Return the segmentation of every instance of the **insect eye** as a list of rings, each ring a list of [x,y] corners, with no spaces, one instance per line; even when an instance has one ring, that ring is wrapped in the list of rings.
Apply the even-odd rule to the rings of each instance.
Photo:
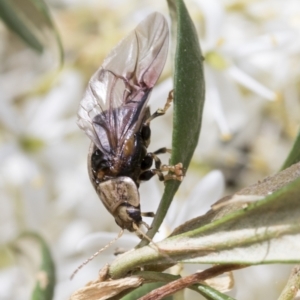
[[[142,220],[141,218],[141,214],[140,209],[136,208],[132,206],[129,206],[126,210],[128,214],[134,221],[138,222]]]

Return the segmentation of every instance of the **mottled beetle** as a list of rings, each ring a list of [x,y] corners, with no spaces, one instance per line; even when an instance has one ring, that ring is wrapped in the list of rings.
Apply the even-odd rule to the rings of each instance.
[[[78,125],[89,137],[92,141],[88,156],[88,169],[90,179],[98,195],[107,209],[115,218],[117,224],[123,229],[137,232],[141,224],[148,225],[142,221],[142,216],[153,216],[153,213],[141,213],[138,188],[141,181],[148,180],[157,173],[160,180],[165,181],[170,179],[183,180],[182,163],[174,166],[162,166],[157,154],[170,152],[167,148],[162,148],[152,153],[147,153],[147,148],[150,142],[151,131],[149,125],[151,121],[158,116],[163,115],[173,100],[171,91],[164,109],[160,109],[151,115],[147,103],[151,92],[162,71],[167,57],[169,36],[167,23],[164,17],[158,13],[152,13],[143,21],[124,39],[113,49],[104,61],[102,65],[91,78],[84,97],[81,102],[78,114]],[[168,175],[163,175],[163,171],[172,171]],[[154,160],[156,169],[151,169]]]

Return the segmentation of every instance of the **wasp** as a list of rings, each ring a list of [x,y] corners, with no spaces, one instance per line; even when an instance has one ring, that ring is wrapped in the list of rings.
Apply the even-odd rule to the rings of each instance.
[[[147,224],[143,222],[142,216],[154,217],[154,213],[141,213],[140,205],[139,186],[142,181],[147,181],[155,175],[162,181],[173,179],[181,181],[183,177],[182,163],[172,166],[162,165],[157,155],[171,151],[165,147],[151,153],[147,152],[151,135],[150,122],[155,118],[164,114],[172,102],[173,97],[171,91],[163,109],[158,109],[152,116],[147,105],[150,94],[162,71],[167,57],[169,37],[168,25],[164,17],[158,13],[152,13],[143,21],[109,53],[102,65],[91,78],[79,108],[77,124],[88,136],[92,140],[88,155],[88,171],[91,182],[105,207],[114,216],[116,223],[122,228],[135,233],[142,224],[149,228]],[[154,161],[155,168],[151,169]],[[170,173],[164,175],[165,170]]]

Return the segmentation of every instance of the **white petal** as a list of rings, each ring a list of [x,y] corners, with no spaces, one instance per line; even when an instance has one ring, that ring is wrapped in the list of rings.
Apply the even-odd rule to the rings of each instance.
[[[246,73],[242,71],[242,70],[235,66],[231,66],[227,70],[230,76],[236,80],[237,82],[251,90],[266,99],[272,101],[276,100],[277,96],[277,94],[271,90],[261,84],[253,78]]]
[[[171,208],[173,209],[168,212],[168,218],[170,225],[173,229],[178,226],[191,219],[202,215],[209,210],[211,205],[221,198],[224,192],[225,184],[224,177],[222,173],[218,170],[214,170],[209,173],[204,177],[199,182],[194,188],[186,200],[182,203],[177,200],[175,205],[172,204]],[[177,212],[173,211],[176,207]]]

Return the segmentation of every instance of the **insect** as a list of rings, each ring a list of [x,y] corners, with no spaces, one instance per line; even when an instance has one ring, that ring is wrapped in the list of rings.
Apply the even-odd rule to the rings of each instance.
[[[168,47],[168,26],[164,17],[158,13],[152,13],[143,21],[124,39],[113,49],[90,80],[85,94],[80,104],[77,124],[85,132],[91,140],[91,144],[88,156],[88,170],[90,179],[99,197],[108,211],[114,216],[116,222],[122,229],[126,229],[132,232],[137,232],[142,224],[149,228],[147,224],[142,220],[142,216],[154,216],[154,213],[141,213],[140,206],[140,198],[138,189],[141,182],[148,180],[156,174],[162,182],[171,179],[182,181],[183,176],[182,163],[172,166],[162,165],[157,155],[171,151],[166,148],[162,148],[152,153],[147,152],[151,137],[150,123],[153,119],[165,113],[172,101],[172,92],[170,92],[164,109],[159,109],[151,115],[147,103],[151,92],[162,71],[167,57]],[[162,173],[166,171],[171,171],[166,176]],[[153,162],[155,163],[155,168],[151,169]]]

